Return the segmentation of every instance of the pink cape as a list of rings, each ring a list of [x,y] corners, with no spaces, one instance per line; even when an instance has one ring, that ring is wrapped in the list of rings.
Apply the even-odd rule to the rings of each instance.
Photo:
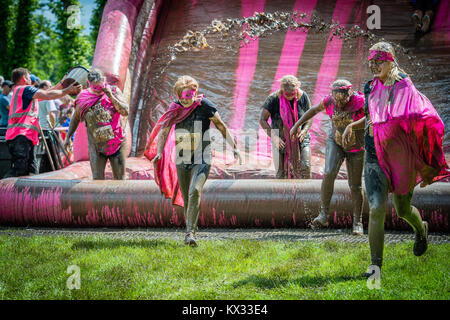
[[[290,179],[301,178],[300,163],[300,150],[298,141],[296,138],[293,142],[290,137],[290,131],[294,124],[298,121],[297,96],[295,97],[293,105],[294,109],[293,111],[288,100],[282,95],[279,97],[280,103],[280,115],[283,122],[283,131],[285,139],[284,160],[284,170],[287,175],[287,178]]]
[[[152,131],[144,154],[151,162],[157,154],[157,138],[160,131],[163,128],[171,127],[171,129],[165,145],[162,157],[154,166],[154,173],[155,181],[166,198],[171,198],[174,205],[184,207],[184,202],[181,191],[179,186],[175,161],[175,135],[174,128],[176,124],[186,119],[195,109],[200,104],[203,97],[201,96],[199,101],[194,102],[190,107],[186,108],[176,103],[172,102],[169,108],[158,121]]]
[[[373,125],[375,146],[379,163],[390,183],[390,190],[396,194],[403,195],[413,190],[416,185],[422,181],[430,184],[450,176],[450,171],[445,159],[443,150],[444,124],[430,101],[416,89],[410,78],[406,77],[392,86],[386,87],[378,78],[374,78],[371,85],[372,89],[368,101],[370,115]]]
[[[121,145],[124,140],[124,133],[123,129],[120,124],[120,119],[121,115],[116,111],[110,99],[103,93],[102,95],[98,95],[91,93],[88,89],[84,89],[77,97],[75,103],[76,107],[80,109],[80,116],[83,121],[86,112],[100,100],[101,100],[101,104],[105,109],[109,111],[112,117],[111,121],[107,123],[99,123],[99,125],[111,125],[111,127],[114,132],[114,138],[108,141],[104,149],[104,150],[107,155],[111,155],[117,152],[121,146]],[[112,88],[113,92],[115,92],[115,88]]]
[[[85,89],[78,95],[76,99],[75,104],[80,110],[80,115],[81,119],[84,119],[84,116],[88,109],[97,103],[100,99],[105,98],[110,102],[109,100],[104,93],[101,95],[97,95],[92,93],[87,89]]]

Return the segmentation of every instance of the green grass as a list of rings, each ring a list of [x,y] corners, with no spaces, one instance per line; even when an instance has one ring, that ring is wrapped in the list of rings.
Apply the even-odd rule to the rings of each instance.
[[[201,241],[198,248],[185,247],[180,241],[166,240],[125,240],[102,237],[54,237],[36,236],[28,238],[0,235],[0,299],[445,299],[450,299],[449,244],[431,245],[423,257],[415,257],[412,252],[412,243],[386,244],[381,289],[369,290],[365,279],[357,277],[368,268],[369,261],[369,245],[332,242],[254,241],[249,240]],[[78,265],[81,270],[81,289],[69,290],[65,284],[70,275],[66,273],[68,265]]]

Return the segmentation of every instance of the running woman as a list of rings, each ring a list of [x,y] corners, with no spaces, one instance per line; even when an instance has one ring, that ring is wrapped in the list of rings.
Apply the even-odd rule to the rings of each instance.
[[[182,76],[176,81],[173,90],[178,100],[172,102],[169,108],[159,120],[152,132],[145,153],[148,159],[153,162],[155,169],[155,180],[163,194],[168,198],[172,198],[174,204],[184,207],[186,227],[185,245],[197,246],[196,230],[200,210],[201,192],[210,172],[212,157],[209,132],[211,121],[226,140],[233,148],[234,157],[242,162],[241,156],[234,139],[221,119],[215,105],[209,100],[198,94],[198,82],[190,76]],[[170,137],[171,129],[175,127],[175,135]],[[175,164],[172,157],[172,152],[176,152]]]
[[[363,94],[352,89],[352,85],[348,80],[340,79],[334,82],[331,87],[331,94],[323,98],[317,105],[306,112],[290,131],[291,139],[295,139],[298,135],[298,128],[321,111],[325,111],[332,121],[332,130],[326,141],[325,164],[325,170],[321,188],[321,209],[319,215],[312,221],[312,228],[327,227],[328,225],[329,211],[330,203],[334,189],[334,183],[344,159],[346,160],[349,186],[352,194],[353,226],[353,235],[363,235],[362,215],[361,215],[363,203],[362,186],[362,176],[364,153],[364,130],[355,130],[351,140],[347,143],[343,143],[342,135],[346,128],[352,123],[364,117],[364,98]]]
[[[364,92],[366,97],[365,118],[351,125],[344,134],[344,140],[348,139],[353,129],[365,128],[365,144],[366,152],[364,170],[365,184],[370,210],[368,230],[372,264],[365,276],[369,277],[376,270],[371,266],[376,266],[381,269],[383,256],[384,240],[384,222],[389,191],[393,193],[393,202],[397,215],[406,221],[413,229],[416,235],[413,251],[416,256],[422,256],[427,250],[428,223],[422,220],[418,209],[411,205],[414,187],[420,183],[422,187],[449,176],[450,172],[444,156],[443,148],[444,124],[429,99],[417,90],[410,78],[399,66],[396,60],[393,46],[385,42],[379,42],[370,48],[368,59],[370,68],[374,76],[365,86]]]

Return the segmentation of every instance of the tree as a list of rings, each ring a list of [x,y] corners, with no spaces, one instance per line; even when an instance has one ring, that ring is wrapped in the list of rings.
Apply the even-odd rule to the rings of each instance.
[[[0,74],[6,78],[4,79],[9,79],[11,74],[9,57],[14,43],[11,42],[11,36],[13,28],[13,23],[15,20],[15,5],[14,0],[0,0],[0,34],[2,35],[0,38]]]
[[[50,20],[42,15],[37,15],[36,19],[38,27],[36,42],[36,48],[34,52],[35,67],[32,71],[34,74],[42,79],[46,79],[50,80],[54,83],[60,81],[59,75],[63,70],[61,61],[59,55],[59,44],[56,33],[53,29]]]
[[[33,58],[33,54],[35,49],[35,40],[37,31],[37,27],[33,12],[39,8],[38,0],[18,0],[17,13],[14,30],[12,36],[14,42],[13,49],[11,53],[9,61],[12,69],[19,67],[24,67],[30,70],[33,69],[35,62]]]
[[[58,41],[58,50],[61,66],[56,75],[57,78],[61,78],[67,70],[76,65],[81,65],[87,67],[89,67],[92,60],[93,52],[92,46],[87,36],[81,34],[83,26],[76,28],[68,28],[68,20],[73,15],[66,10],[71,6],[80,6],[79,0],[57,0],[46,3],[47,5],[56,17],[56,26],[55,31]]]

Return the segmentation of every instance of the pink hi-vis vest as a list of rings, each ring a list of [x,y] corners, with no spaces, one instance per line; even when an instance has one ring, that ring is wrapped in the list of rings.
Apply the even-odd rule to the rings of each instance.
[[[32,99],[31,103],[27,106],[23,105],[22,95],[24,90],[27,86],[17,86],[14,90],[11,100],[8,124],[5,140],[11,140],[20,135],[27,137],[36,146],[39,142],[39,122],[38,117],[39,105],[37,99]]]

